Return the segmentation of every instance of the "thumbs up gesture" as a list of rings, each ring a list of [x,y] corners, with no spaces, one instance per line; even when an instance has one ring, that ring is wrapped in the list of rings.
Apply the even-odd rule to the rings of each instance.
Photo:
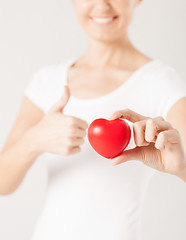
[[[44,152],[48,152],[56,154],[65,155],[70,155],[80,151],[81,150],[80,145],[84,143],[84,138],[86,134],[86,130],[88,127],[88,123],[81,119],[76,117],[63,114],[63,109],[68,103],[70,96],[70,92],[68,86],[64,86],[64,92],[63,96],[59,99],[57,103],[52,106],[51,108],[38,124],[34,126],[32,130],[33,138],[33,143],[36,150],[41,153]]]

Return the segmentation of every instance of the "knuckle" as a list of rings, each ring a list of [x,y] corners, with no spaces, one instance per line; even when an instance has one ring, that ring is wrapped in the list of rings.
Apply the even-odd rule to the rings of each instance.
[[[72,125],[70,125],[72,129],[75,129],[76,127],[76,123],[74,122],[72,123],[70,124]]]
[[[157,119],[164,121],[166,120],[161,116],[158,116]]]
[[[111,117],[114,118],[118,115],[118,111],[113,113],[112,113]]]
[[[153,125],[155,122],[155,120],[153,119],[147,119],[147,124]]]
[[[69,150],[68,147],[65,147],[63,151],[64,156],[65,155],[68,155],[69,154]]]
[[[175,128],[173,128],[173,131],[179,136],[180,136],[180,132]]]
[[[149,146],[150,144],[150,142],[144,141],[143,146]]]
[[[136,141],[136,146],[140,146],[138,147],[142,146],[143,146],[143,145],[142,141]]]
[[[71,151],[71,146],[67,146],[66,149],[66,154],[69,154]]]
[[[112,115],[113,117],[117,117],[122,115],[123,111],[121,110],[117,110],[119,111],[115,111]]]
[[[138,146],[143,146],[144,139],[143,138],[141,135],[137,136],[135,134],[134,139],[134,141],[137,147]]]
[[[121,112],[124,112],[126,116],[129,116],[131,112],[132,111],[128,108],[125,108],[127,109],[123,109],[125,110]]]
[[[71,146],[73,142],[73,137],[71,136],[69,136],[67,142],[68,142],[68,146]]]
[[[69,123],[70,121],[70,125],[73,126],[75,125],[76,121],[74,117],[71,117]]]
[[[78,153],[79,152],[81,151],[81,148],[79,146],[76,148]]]
[[[80,144],[83,144],[85,141],[83,138],[80,140]]]
[[[169,128],[173,128],[172,124],[170,122],[166,121],[166,122],[169,127]]]
[[[77,144],[80,145],[84,143],[84,139],[83,138],[79,138],[77,141]]]
[[[146,139],[141,139],[140,144],[140,146],[147,146],[151,143],[150,142],[145,140]]]
[[[147,125],[148,125],[155,130],[157,130],[157,125],[155,119],[148,119],[147,121]]]
[[[119,110],[114,112],[113,111],[112,116],[113,116],[119,112]]]
[[[131,111],[129,108],[125,108],[124,111],[129,112]]]
[[[76,130],[75,126],[71,126],[70,134],[73,136],[75,135],[77,130]]]
[[[159,137],[163,138],[161,139],[164,140],[165,140],[167,136],[166,132],[164,131],[163,131],[159,133]]]
[[[142,124],[138,121],[134,123],[133,126],[135,129],[138,129],[141,125]]]
[[[83,131],[83,135],[85,138],[86,134],[86,131]]]
[[[149,132],[145,132],[145,141],[147,142],[151,142],[153,140],[152,137],[147,133]]]
[[[174,151],[173,146],[171,143],[166,143],[166,148],[167,146],[168,151],[173,152]]]

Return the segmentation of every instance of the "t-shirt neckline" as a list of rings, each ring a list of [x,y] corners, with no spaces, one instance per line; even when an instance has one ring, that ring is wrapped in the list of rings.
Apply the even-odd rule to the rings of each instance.
[[[83,104],[95,103],[98,101],[100,101],[110,97],[117,93],[119,90],[123,88],[128,86],[135,78],[137,75],[141,73],[146,69],[154,64],[160,60],[158,58],[154,58],[156,59],[153,59],[139,68],[131,74],[129,78],[121,84],[121,85],[110,92],[99,97],[87,99],[81,99],[71,95],[70,99],[75,102],[77,102]],[[64,75],[65,81],[65,85],[68,85],[68,71],[71,66],[76,62],[77,58],[78,57],[71,57],[67,62],[65,68],[65,77]]]

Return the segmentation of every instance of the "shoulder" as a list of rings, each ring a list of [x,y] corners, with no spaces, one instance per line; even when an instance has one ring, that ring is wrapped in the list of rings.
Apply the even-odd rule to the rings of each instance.
[[[32,76],[24,91],[24,95],[26,95],[34,104],[40,108],[46,113],[55,102],[60,98],[64,91],[64,87],[66,79],[66,70],[68,66],[70,59],[67,59],[54,64],[49,64],[39,68]]]
[[[168,88],[168,90],[173,90],[173,92],[178,91],[186,91],[186,79],[175,69],[176,68],[172,66],[164,63],[164,68],[161,75],[160,76],[160,82],[163,87],[164,83]]]
[[[147,69],[149,69],[149,73],[150,73],[157,77],[160,77],[171,74],[171,73],[176,71],[175,68],[162,60],[157,58],[158,59],[152,59],[154,60],[150,63],[150,67]]]
[[[158,60],[159,71],[158,72],[160,77],[167,78],[181,78],[181,74],[179,74],[175,67],[159,59]]]
[[[57,87],[60,87],[66,83],[66,75],[68,67],[73,61],[74,58],[70,57],[62,61],[58,61],[57,63],[49,64],[39,68],[32,76],[30,83],[30,84],[34,85],[39,88],[45,89],[51,89],[52,90]]]
[[[173,106],[177,106],[176,107],[177,110],[179,106],[183,109],[183,104],[185,107],[185,102],[184,98],[186,97],[186,79],[181,76],[174,67],[162,62],[163,67],[158,76],[155,80],[155,88],[154,88],[157,98],[156,96],[157,101],[161,107],[161,115],[166,119],[171,110]]]
[[[69,59],[65,59],[67,60],[60,61],[57,63],[46,65],[38,69],[38,71],[36,71],[36,74],[45,79],[55,78],[56,77],[60,75],[61,74],[63,74],[68,65],[69,61]]]
[[[177,101],[186,96],[186,80],[182,77],[180,75],[173,66],[170,65],[159,59],[155,59],[157,60],[151,63],[148,68],[147,66],[147,71],[143,71],[142,75],[140,78],[139,84],[137,90],[138,94],[140,88],[140,97],[143,97],[145,105],[150,113],[150,116],[162,116],[166,118],[168,113],[171,108]]]
[[[153,82],[150,83],[154,85],[154,87],[162,87],[162,90],[168,85],[169,88],[174,87],[180,88],[182,86],[184,89],[186,86],[186,81],[181,75],[174,67],[159,59],[154,59],[154,63],[152,63],[148,69],[150,71],[147,71],[147,79],[150,76],[153,81]]]

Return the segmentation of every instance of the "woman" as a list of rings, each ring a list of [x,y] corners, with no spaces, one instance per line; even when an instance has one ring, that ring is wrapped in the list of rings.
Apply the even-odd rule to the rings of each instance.
[[[150,179],[157,170],[178,176],[181,180],[186,181],[186,159],[185,155],[186,143],[185,131],[186,127],[186,82],[178,76],[175,70],[158,59],[152,59],[146,56],[135,48],[130,41],[127,34],[127,29],[131,21],[136,6],[140,4],[141,0],[72,0],[80,23],[89,37],[87,51],[80,57],[75,56],[67,61],[55,65],[47,66],[37,72],[25,91],[25,97],[18,118],[1,154],[1,175],[4,180],[0,187],[1,194],[10,194],[17,188],[23,180],[26,173],[39,156],[43,153],[47,162],[49,180],[48,189],[43,209],[33,235],[33,240],[63,239],[67,240],[74,239],[118,240],[141,239],[140,224],[142,205]],[[95,152],[91,147],[87,139],[87,127],[95,119],[100,117],[113,119],[120,118],[125,119],[133,129],[131,141],[126,150],[117,157],[108,161]]]

